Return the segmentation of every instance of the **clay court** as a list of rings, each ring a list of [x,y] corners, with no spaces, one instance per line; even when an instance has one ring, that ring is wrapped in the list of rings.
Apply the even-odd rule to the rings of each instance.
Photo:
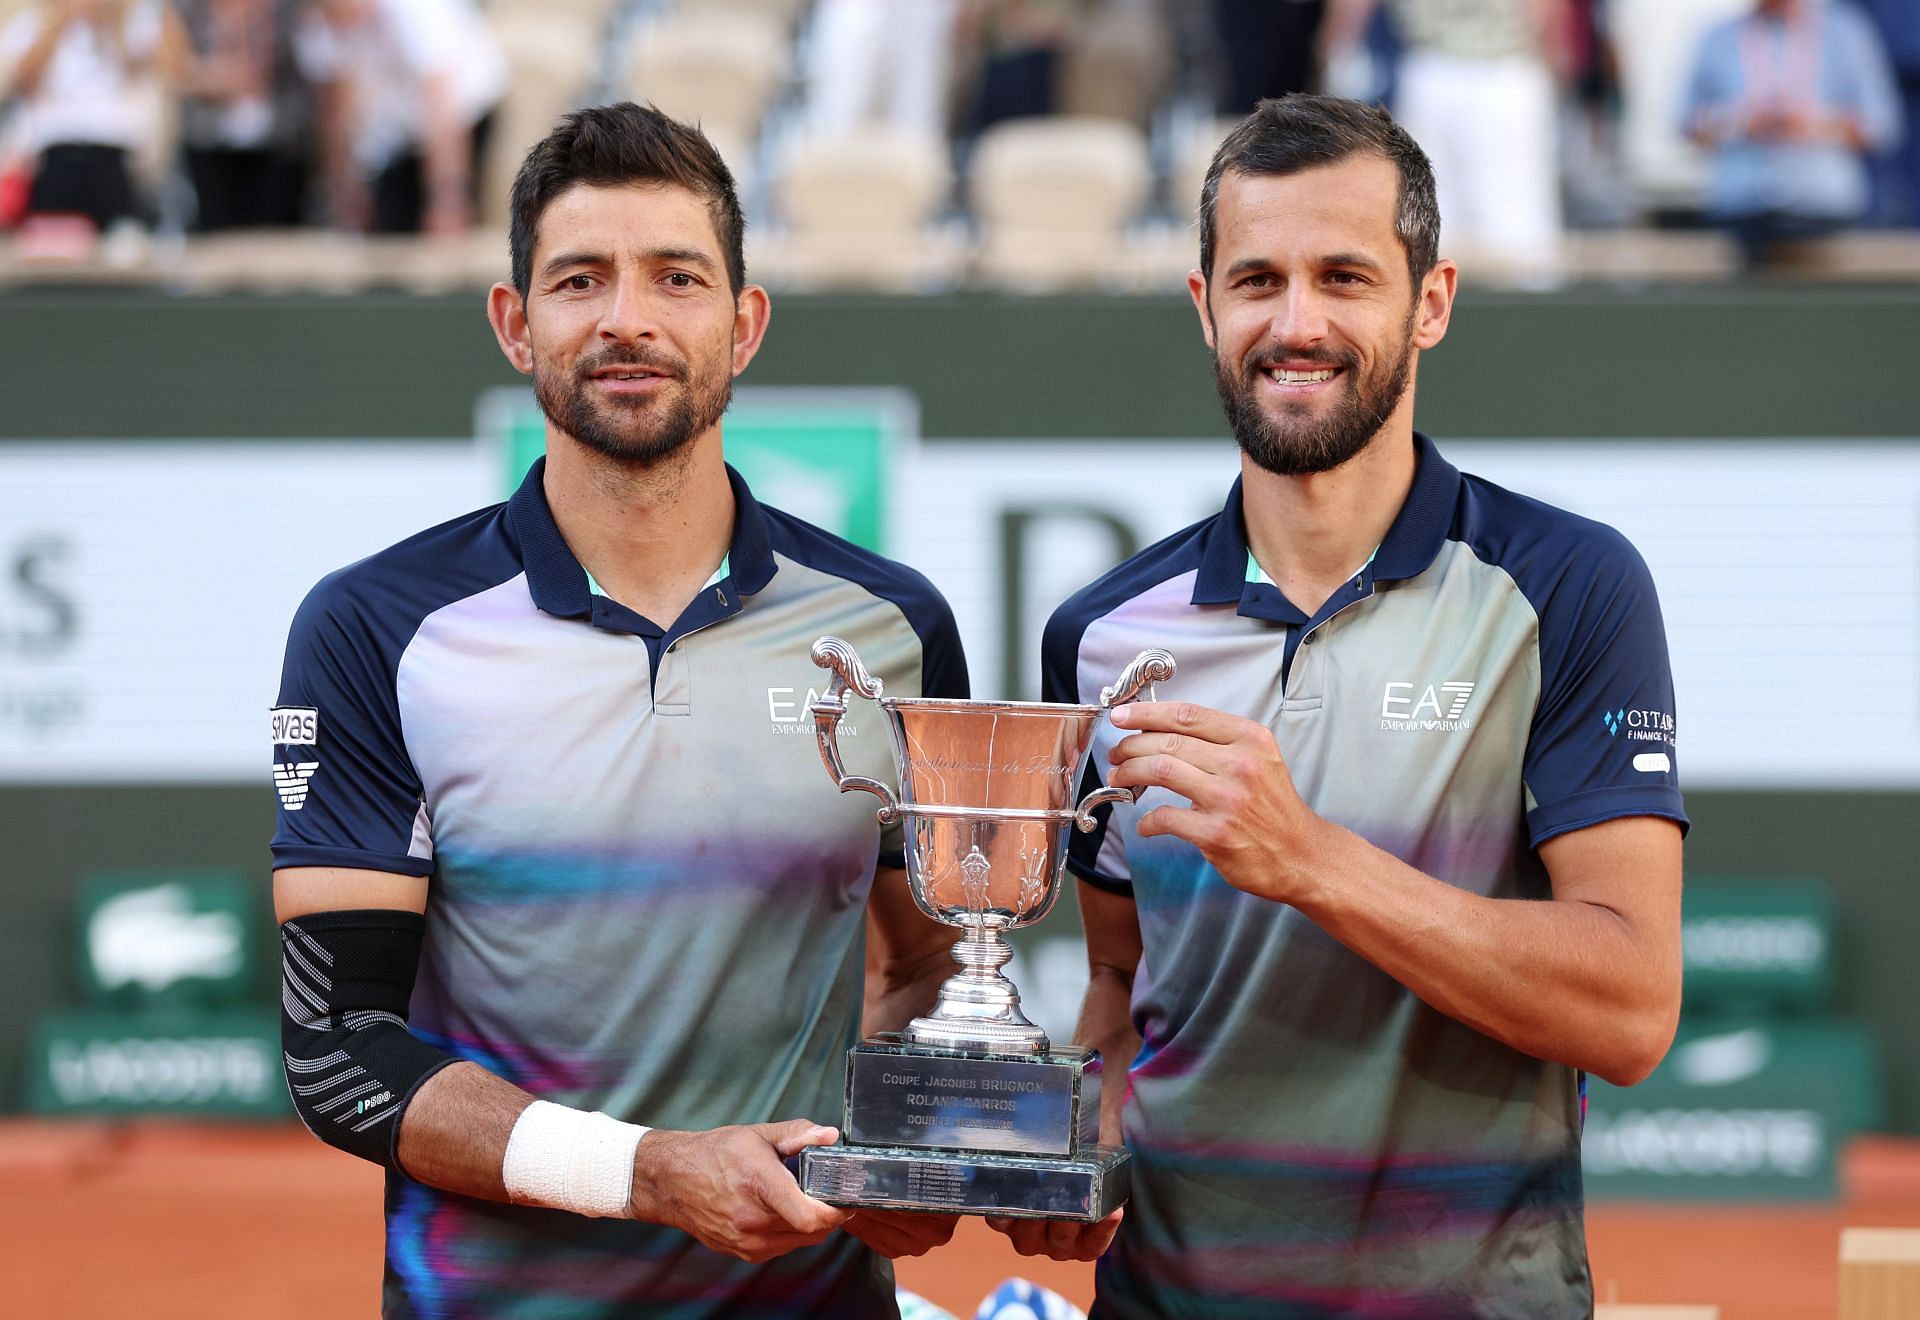
[[[237,1127],[152,1123],[119,1125],[16,1121],[0,1124],[0,1277],[7,1282],[8,1314],[40,1320],[336,1320],[377,1315],[381,1228],[379,1170],[319,1145],[297,1127]],[[1724,1320],[1810,1320],[1837,1314],[1839,1233],[1846,1226],[1920,1227],[1920,1142],[1875,1137],[1855,1142],[1843,1160],[1843,1202],[1830,1206],[1602,1205],[1589,1210],[1590,1247],[1599,1298],[1624,1303],[1713,1303]],[[1044,1283],[1084,1305],[1091,1297],[1091,1267],[1020,1259],[977,1222],[967,1221],[949,1248],[899,1268],[902,1283],[965,1317],[998,1280],[1015,1273]]]

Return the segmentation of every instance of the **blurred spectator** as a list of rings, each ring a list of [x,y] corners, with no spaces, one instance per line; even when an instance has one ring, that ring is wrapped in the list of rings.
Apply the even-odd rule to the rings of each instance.
[[[206,232],[237,228],[293,226],[301,222],[309,151],[311,96],[295,64],[292,39],[299,0],[173,0],[183,22],[188,47],[178,79],[183,162],[195,194],[195,229]]]
[[[1431,157],[1445,229],[1452,241],[1495,263],[1523,281],[1552,278],[1559,264],[1562,223],[1556,155],[1556,74],[1565,74],[1572,60],[1567,0],[1388,0],[1403,50],[1395,74],[1394,115]],[[1321,43],[1323,60],[1337,59],[1359,42],[1379,0],[1330,0]]]
[[[1623,173],[1619,75],[1606,21],[1607,0],[1569,0],[1567,8],[1564,77],[1567,91],[1561,134],[1561,179],[1569,224],[1576,227],[1615,227],[1632,221],[1639,202]]]
[[[158,66],[169,16],[158,0],[48,0],[17,15],[0,34],[1,95],[20,98],[22,148],[36,157],[26,208],[27,215],[85,215],[99,231],[143,217],[129,167],[129,155],[140,139],[145,118],[138,92],[140,79]]]
[[[1238,119],[1250,113],[1259,101],[1289,92],[1310,90],[1319,29],[1325,14],[1325,0],[1213,0],[1212,11],[1224,76],[1216,104],[1219,114]]]
[[[806,69],[809,126],[826,134],[840,134],[863,125],[876,124],[923,137],[945,136],[948,124],[951,52],[958,0],[821,0],[815,11]]]
[[[1867,18],[1849,5],[1818,0],[1758,0],[1752,13],[1710,29],[1698,49],[1684,110],[1686,130],[1712,153],[1707,214],[1734,229],[1750,261],[1765,260],[1774,244],[1830,231],[1863,217],[1870,201],[1865,153],[1892,145],[1899,135],[1899,109],[1884,50]]]
[[[962,10],[964,35],[971,36],[982,55],[970,126],[975,133],[1005,119],[1053,114],[1057,105],[1057,80],[1061,53],[1073,36],[1083,7],[1081,0],[967,0]]]
[[[470,227],[481,160],[496,106],[508,88],[508,63],[472,0],[314,0],[297,39],[300,69],[320,93],[320,140],[335,224],[382,233],[458,234]]]
[[[1899,144],[1879,157],[1876,182],[1878,195],[1874,215],[1882,223],[1920,227],[1920,4],[1913,0],[1863,0],[1863,6],[1875,22],[1894,70],[1903,109],[1903,132]]]

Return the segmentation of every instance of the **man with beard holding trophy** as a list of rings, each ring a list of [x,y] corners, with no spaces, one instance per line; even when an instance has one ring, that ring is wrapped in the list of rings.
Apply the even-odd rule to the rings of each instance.
[[[630,103],[573,113],[528,155],[512,191],[512,281],[492,288],[488,312],[503,353],[532,382],[547,419],[547,453],[508,502],[443,524],[324,579],[294,619],[272,730],[281,810],[274,840],[288,1082],[300,1117],[323,1140],[388,1168],[385,1316],[897,1316],[886,1257],[923,1252],[952,1234],[952,1216],[840,1210],[804,1195],[783,1161],[836,1138],[846,1050],[868,1029],[904,1026],[950,970],[951,931],[917,912],[899,875],[900,841],[825,780],[798,712],[816,675],[807,645],[829,630],[854,641],[889,688],[906,696],[965,697],[966,670],[950,611],[924,578],[758,502],[722,457],[721,414],[769,324],[767,294],[744,281],[740,209],[728,170],[703,134]],[[851,769],[883,774],[891,758],[877,724],[844,742]]]
[[[1653,583],[1635,550],[1613,530],[1459,473],[1412,423],[1419,357],[1442,341],[1453,307],[1457,269],[1439,256],[1433,174],[1421,149],[1381,110],[1324,97],[1266,101],[1221,144],[1202,191],[1200,265],[1188,280],[1243,470],[1220,513],[1144,551],[1068,600],[1043,640],[1046,699],[1076,701],[1146,638],[1178,651],[1181,671],[1156,702],[1120,706],[1095,741],[1086,783],[1145,791],[1071,846],[1094,971],[1078,1035],[1107,1059],[1106,1141],[1123,1138],[1133,1157],[1132,1202],[1098,1225],[1001,1223],[1023,1251],[1099,1261],[1096,1318],[1373,1315],[1571,1317],[1592,1312],[1579,1158],[1585,1073],[1629,1085],[1651,1072],[1670,1044],[1679,1009],[1682,804],[1674,769],[1672,680]]]

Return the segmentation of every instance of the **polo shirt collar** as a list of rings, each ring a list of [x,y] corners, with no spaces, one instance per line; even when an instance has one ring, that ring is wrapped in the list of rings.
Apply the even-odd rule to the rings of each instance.
[[[544,494],[545,457],[538,458],[508,503],[508,511],[517,535],[533,601],[544,613],[560,617],[589,618],[593,616],[593,600],[587,573],[561,535]],[[736,599],[762,591],[774,575],[777,567],[770,543],[765,513],[738,472],[729,465],[725,468],[735,501],[733,534],[727,557]]]
[[[1446,461],[1428,436],[1415,431],[1416,473],[1410,491],[1369,565],[1362,571],[1370,581],[1392,581],[1415,577],[1433,563],[1450,531],[1461,481],[1459,470]],[[1249,554],[1244,522],[1242,481],[1236,478],[1223,508],[1203,534],[1202,554],[1191,599],[1194,605],[1243,604],[1242,612],[1268,617],[1297,615],[1271,583],[1247,581]],[[1281,621],[1304,622],[1287,617]]]
[[[1383,541],[1372,565],[1372,577],[1377,581],[1405,580],[1423,572],[1433,563],[1451,532],[1461,484],[1461,472],[1445,460],[1429,438],[1417,431],[1414,435],[1417,465],[1415,478],[1407,497]]]

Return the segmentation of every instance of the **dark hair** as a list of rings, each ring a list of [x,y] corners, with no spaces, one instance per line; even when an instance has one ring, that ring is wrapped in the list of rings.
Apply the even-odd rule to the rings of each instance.
[[[636,184],[668,184],[683,187],[706,200],[723,252],[732,291],[737,296],[744,285],[743,216],[732,176],[722,157],[699,128],[670,118],[655,107],[625,102],[579,109],[563,117],[550,134],[529,151],[512,185],[509,242],[513,283],[524,299],[530,291],[532,260],[544,211],[557,197],[576,185],[613,186]]]
[[[1416,287],[1437,261],[1440,223],[1432,165],[1416,141],[1382,108],[1347,99],[1294,93],[1263,101],[1219,144],[1206,173],[1200,200],[1200,269],[1210,280],[1216,239],[1216,211],[1221,180],[1229,172],[1269,176],[1285,175],[1363,155],[1375,155],[1394,163],[1400,176],[1395,230],[1406,251],[1409,270]]]

